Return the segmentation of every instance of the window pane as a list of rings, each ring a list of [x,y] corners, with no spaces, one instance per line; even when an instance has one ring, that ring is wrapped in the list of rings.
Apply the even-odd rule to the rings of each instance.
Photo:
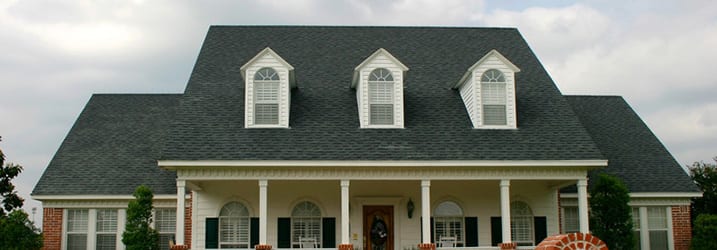
[[[369,82],[369,103],[393,103],[393,82]]]
[[[87,248],[87,235],[85,234],[68,234],[67,239],[67,249],[70,250],[86,250]]]
[[[526,202],[517,201],[511,203],[511,233],[513,241],[517,242],[520,246],[530,245],[534,245],[533,238],[533,216],[532,211]]]
[[[174,238],[174,234],[172,233],[166,233],[164,234],[160,234],[159,239],[159,245],[160,249],[169,249],[169,241],[173,239]]]
[[[668,248],[668,241],[667,239],[668,235],[666,230],[662,230],[656,231],[651,230],[649,233],[650,249],[653,250],[667,250]]]
[[[454,202],[450,201],[446,201],[438,205],[435,210],[434,215],[437,216],[462,216],[463,214],[462,210],[460,206]]]
[[[506,110],[505,105],[483,105],[483,115],[484,125],[507,125]]]
[[[102,209],[97,211],[97,220],[96,227],[97,232],[116,233],[117,231],[117,210]]]
[[[393,114],[393,104],[370,104],[370,124],[375,125],[391,125],[394,123]]]
[[[454,242],[457,245],[462,245],[463,243],[464,234],[463,217],[434,217],[434,237],[441,245],[441,247],[451,247]]]
[[[506,104],[506,87],[505,83],[482,83],[481,95],[483,104],[487,104],[504,105]]]
[[[640,228],[640,216],[639,209],[638,207],[634,207],[633,209],[632,207],[632,213],[633,225],[636,230],[639,230]]]
[[[102,235],[97,235],[96,242],[96,248],[94,249],[101,250],[115,250],[116,248],[116,235],[114,234],[100,234]]]
[[[220,243],[237,244],[246,244],[248,247],[249,239],[249,218],[245,217],[220,217]]]
[[[392,73],[388,70],[383,68],[379,68],[372,71],[369,76],[369,81],[393,81]]]
[[[279,86],[279,82],[255,82],[255,100],[257,103],[268,102],[277,102],[278,100]]]
[[[667,229],[667,223],[666,208],[664,207],[649,207],[647,208],[648,214],[648,228],[652,230],[653,229]]]
[[[500,71],[495,69],[490,69],[483,73],[481,80],[483,82],[505,82],[504,74]]]
[[[578,208],[576,207],[564,207],[563,212],[563,220],[564,226],[563,231],[566,233],[579,232],[578,210]]]
[[[176,209],[170,208],[172,209],[166,209],[155,209],[155,228],[161,233],[174,233],[176,226]]]
[[[255,104],[255,124],[278,124],[278,104]]]
[[[84,209],[68,209],[68,217],[67,221],[68,225],[68,232],[87,232],[88,222],[88,210]]]
[[[320,247],[319,245],[321,242],[321,218],[300,217],[291,217],[292,225],[292,238],[295,246],[304,247],[309,247],[313,248]]]
[[[266,68],[262,68],[255,73],[254,80],[262,80],[267,81],[271,80],[274,81],[278,81],[279,77],[276,71],[272,68],[264,67]]]

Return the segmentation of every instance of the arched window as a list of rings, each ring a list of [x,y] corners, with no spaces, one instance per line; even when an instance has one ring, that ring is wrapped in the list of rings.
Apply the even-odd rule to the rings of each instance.
[[[249,212],[246,206],[239,202],[233,201],[235,202],[230,202],[223,206],[219,215],[219,244],[220,248],[250,248],[250,221]]]
[[[481,96],[483,115],[483,125],[507,125],[506,108],[506,82],[504,74],[500,71],[496,69],[491,69],[483,72],[481,79]]]
[[[322,236],[322,227],[321,229],[322,221],[321,212],[318,206],[311,202],[307,201],[304,201],[299,203],[293,208],[291,216],[291,231],[292,247],[305,248],[321,248]]]
[[[511,213],[511,232],[512,240],[520,245],[525,245],[530,246],[534,244],[533,238],[534,234],[534,227],[533,223],[534,219],[532,211],[528,204],[524,202],[520,201],[515,201],[511,203],[510,211]]]
[[[257,71],[254,76],[254,120],[254,124],[265,125],[275,125],[279,123],[279,93],[280,79],[278,73],[273,68],[265,67]]]
[[[446,201],[441,203],[435,208],[434,215],[434,238],[438,244],[439,247],[449,247],[464,246],[464,216],[462,208],[456,203],[452,201]]]
[[[372,125],[394,125],[394,80],[390,71],[384,68],[377,68],[369,74],[368,88],[369,98],[369,123]]]

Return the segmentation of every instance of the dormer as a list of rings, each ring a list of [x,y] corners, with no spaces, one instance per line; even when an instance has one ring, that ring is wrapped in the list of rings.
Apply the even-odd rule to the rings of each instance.
[[[515,87],[515,74],[521,70],[497,51],[492,50],[484,56],[469,68],[462,78],[454,87],[459,90],[474,128],[485,129],[513,129],[517,128],[516,102]]]
[[[380,48],[361,63],[355,69],[351,87],[356,89],[360,127],[363,128],[404,128],[404,112],[403,103],[404,73],[409,70],[406,66],[384,49]]]
[[[271,48],[267,47],[260,52],[240,68],[242,75],[245,80],[245,128],[289,128],[290,98],[290,89],[296,87],[294,76],[294,68],[275,52]]]

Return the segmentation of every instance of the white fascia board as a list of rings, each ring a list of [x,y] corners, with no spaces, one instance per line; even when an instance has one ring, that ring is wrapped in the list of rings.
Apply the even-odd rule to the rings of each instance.
[[[368,63],[372,61],[373,59],[379,55],[383,54],[387,57],[404,72],[409,70],[409,68],[401,62],[390,53],[386,50],[382,48],[380,48],[372,54],[357,66],[355,67],[354,76],[352,80],[352,85],[350,86],[354,89],[359,80],[358,77],[360,77],[359,71]]]
[[[477,161],[453,161],[449,160],[437,161],[352,161],[348,160],[344,161],[304,161],[282,160],[273,161],[249,160],[222,161],[220,160],[199,160],[195,161],[187,160],[162,160],[158,161],[158,165],[165,168],[178,167],[199,167],[203,166],[212,167],[255,167],[259,166],[274,167],[276,166],[281,167],[436,167],[441,166],[464,167],[574,167],[607,167],[608,160],[597,159],[595,160],[526,160],[504,161],[495,160]]]
[[[630,198],[688,198],[701,197],[703,193],[695,192],[639,192],[637,193],[629,193]],[[560,196],[562,198],[577,198],[577,193],[561,193]]]
[[[452,88],[459,88],[472,73],[474,70],[476,68],[482,64],[491,56],[495,56],[515,73],[522,71],[509,60],[496,50],[494,49],[490,51],[470,67],[457,83]]]
[[[267,53],[277,59],[277,61],[289,69],[289,71],[293,71],[294,67],[291,65],[269,47],[267,47],[264,49],[242,66],[241,65],[240,69],[242,76],[246,78],[245,74],[246,70],[246,68],[250,66],[257,60]]]
[[[136,198],[131,195],[31,195],[31,198],[35,200],[41,200],[39,201],[46,200],[131,200]],[[168,195],[165,194],[161,195],[154,195],[153,198],[155,200],[169,200],[176,199],[177,195]]]

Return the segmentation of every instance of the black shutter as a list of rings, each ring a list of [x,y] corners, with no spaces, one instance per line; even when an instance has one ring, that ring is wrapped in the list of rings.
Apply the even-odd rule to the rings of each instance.
[[[291,228],[290,230],[291,225],[290,218],[278,218],[277,229],[277,238],[278,248],[291,248]]]
[[[205,221],[205,248],[218,248],[218,235],[219,223],[218,218],[206,218]]]
[[[502,222],[501,217],[491,217],[491,240],[492,246],[498,246],[498,244],[502,243]]]
[[[250,244],[249,248],[255,248],[255,246],[259,244],[259,218],[257,217],[252,217],[250,220]]]
[[[546,217],[534,217],[534,226],[535,232],[534,230],[535,241],[535,245],[537,245],[544,240],[547,236],[547,228]]]
[[[336,219],[334,218],[322,218],[322,244],[321,248],[335,248],[336,246],[336,239],[335,235],[336,229],[335,222],[336,224]]]
[[[432,243],[435,243],[434,235],[435,231],[434,224],[434,217],[431,217],[430,220],[430,238]]]
[[[465,217],[465,246],[468,247],[474,247],[478,246],[478,218],[476,217]]]

